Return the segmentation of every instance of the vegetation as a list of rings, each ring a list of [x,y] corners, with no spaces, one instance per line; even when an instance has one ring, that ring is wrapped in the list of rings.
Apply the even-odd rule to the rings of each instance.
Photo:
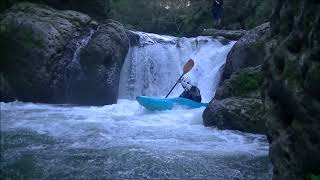
[[[141,0],[137,1],[125,0],[111,0],[111,6],[110,17],[123,23],[129,28],[141,31],[153,32],[158,33],[164,34],[185,35],[191,35],[197,33],[207,26],[211,24],[210,5],[210,1],[206,0],[193,1],[183,0]]]
[[[312,175],[311,180],[320,180],[320,176]]]
[[[232,79],[233,94],[236,96],[243,96],[253,91],[257,90],[260,86],[263,78],[261,73],[259,72],[253,72],[255,73],[249,72],[240,72],[237,76],[236,74],[236,78]]]
[[[135,1],[129,0],[111,0],[110,4],[110,17],[123,23],[128,27],[137,30],[164,34],[185,35],[195,35],[200,33],[204,28],[213,28],[213,22],[211,10],[212,0],[193,0],[195,1],[187,0],[139,0]],[[271,4],[271,0],[267,0],[263,1],[259,0],[224,0],[224,15],[222,21],[222,28],[227,29],[249,29],[269,20],[269,16],[271,13],[272,8]]]
[[[140,31],[151,32],[162,34],[167,34],[179,36],[192,36],[200,34],[205,28],[213,28],[213,21],[211,9],[212,5],[212,0],[89,0],[27,0],[27,1],[46,4],[59,9],[71,9],[83,12],[98,19],[112,18],[124,24],[128,29],[132,29]],[[219,28],[228,29],[249,29],[261,24],[264,22],[269,20],[269,16],[272,8],[271,4],[272,0],[224,0],[222,26]],[[0,3],[0,12],[17,2],[24,1],[26,0],[2,0]]]

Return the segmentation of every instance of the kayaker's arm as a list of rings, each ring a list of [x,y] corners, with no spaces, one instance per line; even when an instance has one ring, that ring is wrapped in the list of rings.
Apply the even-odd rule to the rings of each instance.
[[[183,74],[181,75],[179,79],[180,79],[193,68],[194,64],[194,61],[191,59],[187,60],[189,61],[184,65],[183,72]],[[179,82],[177,82],[166,96],[165,98],[167,98],[170,94],[177,84]]]

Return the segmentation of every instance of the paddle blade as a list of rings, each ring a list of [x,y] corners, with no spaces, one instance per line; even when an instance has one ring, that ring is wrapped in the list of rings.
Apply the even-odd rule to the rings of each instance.
[[[187,63],[185,65],[183,69],[183,74],[185,74],[189,72],[193,67],[194,65],[194,61],[191,59],[189,59]]]

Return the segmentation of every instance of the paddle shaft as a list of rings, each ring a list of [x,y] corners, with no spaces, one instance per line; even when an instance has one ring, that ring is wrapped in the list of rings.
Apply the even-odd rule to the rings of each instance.
[[[165,98],[167,98],[176,86],[183,76],[187,73],[192,69],[194,65],[194,61],[191,59],[190,58],[184,66],[183,69],[183,73],[173,87],[170,91],[166,96]]]
[[[167,94],[165,98],[167,98],[176,86],[181,79],[184,75],[185,74],[182,74],[179,79],[175,84],[168,94]]]

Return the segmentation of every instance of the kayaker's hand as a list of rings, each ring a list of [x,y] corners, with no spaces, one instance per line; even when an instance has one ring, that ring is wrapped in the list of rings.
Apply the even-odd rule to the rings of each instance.
[[[177,83],[180,83],[181,81],[181,79],[179,79],[178,78]]]

